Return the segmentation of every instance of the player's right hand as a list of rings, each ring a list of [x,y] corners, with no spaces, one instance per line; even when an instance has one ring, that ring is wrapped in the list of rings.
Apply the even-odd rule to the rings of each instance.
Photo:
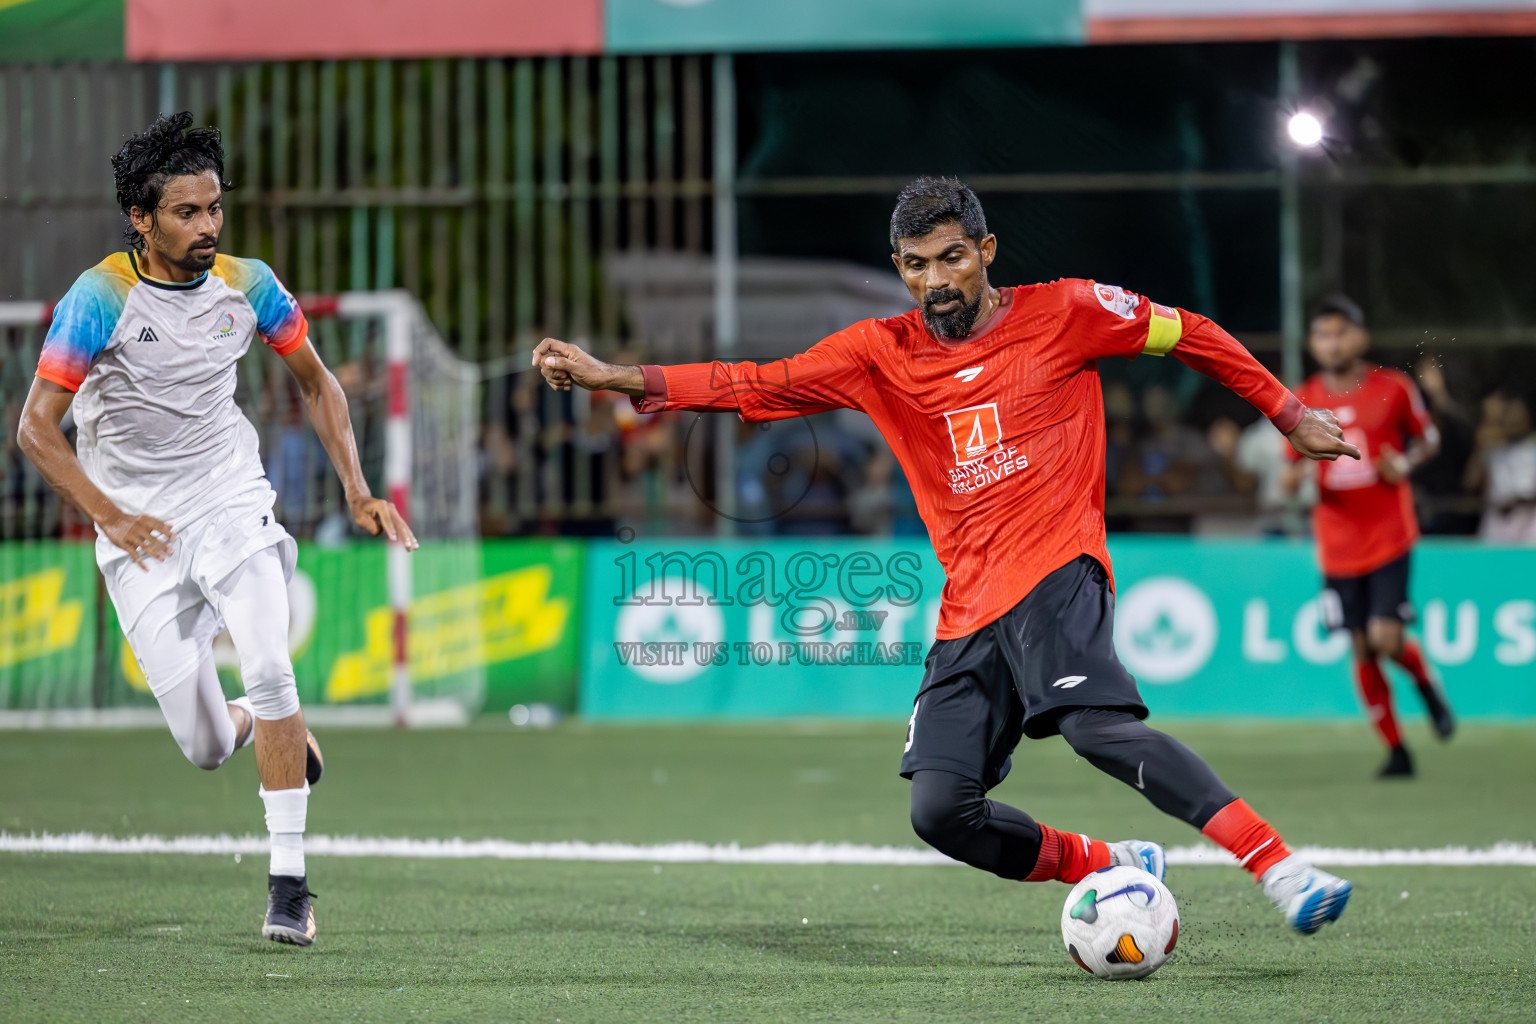
[[[532,365],[539,368],[551,388],[562,391],[569,390],[573,383],[588,390],[598,390],[607,386],[607,373],[611,368],[577,346],[557,339],[544,338],[533,352]]]
[[[100,524],[103,531],[111,542],[128,553],[133,562],[146,572],[150,569],[143,559],[150,556],[162,562],[172,554],[171,543],[174,539],[174,533],[169,525],[153,517],[145,515],[131,516],[120,512],[116,517]]]
[[[1297,426],[1286,436],[1293,449],[1299,454],[1309,459],[1333,461],[1343,454],[1360,460],[1361,454],[1358,448],[1344,440],[1343,432],[1332,411],[1322,408],[1306,408]]]

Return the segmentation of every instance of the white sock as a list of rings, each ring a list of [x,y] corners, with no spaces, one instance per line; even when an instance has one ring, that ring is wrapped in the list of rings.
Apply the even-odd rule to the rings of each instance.
[[[240,749],[251,746],[254,741],[254,729],[255,717],[252,705],[248,696],[243,696],[227,702],[231,705],[241,707],[249,717],[249,730],[243,743],[239,744],[236,749]]]
[[[305,828],[310,787],[306,781],[302,788],[273,791],[259,789],[266,808],[266,822],[272,841],[269,874],[296,877],[306,876],[302,841]]]

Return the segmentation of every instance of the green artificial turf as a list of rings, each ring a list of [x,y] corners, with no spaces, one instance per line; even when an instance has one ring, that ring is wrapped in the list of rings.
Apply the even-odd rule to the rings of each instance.
[[[1344,920],[1310,939],[1290,934],[1244,874],[1225,867],[1171,867],[1182,922],[1177,955],[1147,982],[1108,984],[1085,975],[1062,952],[1057,925],[1065,886],[1011,884],[962,867],[754,866],[310,858],[321,938],[307,951],[260,942],[264,857],[0,854],[0,1021],[373,1021],[1002,1020],[1527,1020],[1536,1015],[1536,870],[1529,868],[1362,868],[1345,871],[1358,888]],[[906,784],[895,775],[904,724],[583,728],[526,733],[495,725],[445,732],[334,731],[324,736],[328,774],[311,799],[310,832],[340,835],[740,843],[834,841],[919,847],[906,822]],[[1378,753],[1362,726],[1171,724],[1169,729],[1204,753],[1230,783],[1296,843],[1379,849],[1535,841],[1536,729],[1471,725],[1443,748],[1414,733],[1422,777],[1409,783],[1372,780]],[[249,751],[212,774],[187,766],[164,732],[0,733],[0,828],[12,833],[84,831],[115,835],[261,832],[261,807]],[[1021,747],[1012,776],[995,794],[1056,825],[1113,839],[1136,835],[1180,845],[1198,837],[1077,759],[1058,739]]]

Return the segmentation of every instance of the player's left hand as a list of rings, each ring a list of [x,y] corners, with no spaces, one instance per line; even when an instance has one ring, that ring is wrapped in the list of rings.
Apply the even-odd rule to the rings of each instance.
[[[377,497],[365,496],[349,500],[349,506],[355,523],[373,536],[385,535],[392,541],[397,541],[408,551],[419,549],[419,544],[403,517],[391,502]]]
[[[1406,455],[1388,444],[1381,447],[1381,453],[1375,462],[1379,478],[1387,484],[1396,484],[1407,478],[1411,471],[1411,466]]]
[[[1286,436],[1293,449],[1299,454],[1309,459],[1335,461],[1341,454],[1357,459],[1362,458],[1359,449],[1346,441],[1334,415],[1330,410],[1321,408],[1307,408],[1297,426]]]

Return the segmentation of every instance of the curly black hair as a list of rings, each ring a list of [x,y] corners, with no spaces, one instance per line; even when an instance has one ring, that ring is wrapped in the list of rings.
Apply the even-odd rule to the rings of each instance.
[[[168,115],[161,115],[149,128],[127,139],[112,160],[117,200],[127,222],[123,239],[130,248],[143,252],[146,241],[133,225],[130,212],[134,207],[152,211],[158,209],[166,183],[172,177],[214,170],[224,191],[233,189],[234,185],[224,180],[224,154],[220,131],[214,127],[192,128],[193,116],[189,111]]]
[[[901,190],[891,217],[890,240],[892,252],[899,252],[899,239],[924,237],[941,224],[958,222],[964,234],[974,242],[978,242],[987,235],[986,221],[980,201],[971,189],[956,178],[923,176],[910,183]]]

